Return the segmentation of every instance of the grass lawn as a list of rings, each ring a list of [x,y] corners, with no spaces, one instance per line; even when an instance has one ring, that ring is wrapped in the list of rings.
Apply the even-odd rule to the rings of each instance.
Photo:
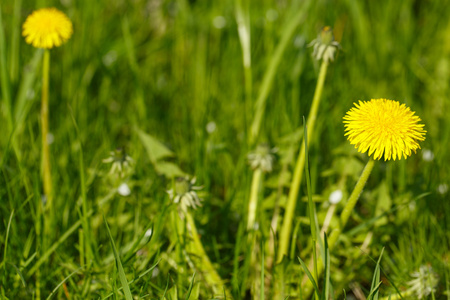
[[[308,0],[277,1],[123,0],[97,1],[1,0],[0,13],[0,299],[374,299],[450,299],[450,19],[450,5],[445,1],[406,1]],[[44,14],[35,10],[47,7],[58,8]]]

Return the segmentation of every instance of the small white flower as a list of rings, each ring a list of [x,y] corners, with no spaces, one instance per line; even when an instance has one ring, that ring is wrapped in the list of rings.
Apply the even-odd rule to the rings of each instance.
[[[105,66],[108,67],[112,65],[117,60],[118,56],[117,52],[115,50],[111,50],[102,57],[102,61]]]
[[[433,160],[434,158],[434,154],[431,150],[427,149],[424,149],[422,152],[422,154],[423,160],[429,162]]]
[[[447,193],[448,191],[448,185],[444,183],[445,184],[441,184],[437,187],[439,188],[437,189],[440,194],[443,195]]]
[[[120,195],[125,197],[130,195],[131,193],[131,191],[129,187],[126,183],[122,183],[118,188],[118,192]]]
[[[339,203],[342,199],[343,195],[342,191],[338,189],[338,190],[333,191],[329,196],[329,201],[331,204],[335,204]]]
[[[213,26],[218,29],[221,29],[225,27],[227,22],[225,18],[222,16],[216,16],[213,20]]]
[[[152,272],[152,276],[153,278],[158,276],[160,272],[160,271],[158,267],[155,267]]]
[[[54,136],[53,134],[49,132],[48,134],[47,132],[46,140],[48,145],[51,145],[54,141]]]
[[[208,122],[206,126],[206,130],[209,134],[213,133],[216,129],[217,127],[215,122],[211,121],[212,122]]]

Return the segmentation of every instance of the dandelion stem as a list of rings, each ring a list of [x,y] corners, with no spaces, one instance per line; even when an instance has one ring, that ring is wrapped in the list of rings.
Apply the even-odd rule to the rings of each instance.
[[[340,217],[340,226],[342,230],[344,228],[353,209],[357,202],[367,180],[372,170],[375,163],[374,159],[370,158],[363,171],[358,181],[343,210]],[[331,242],[330,245],[331,247]]]
[[[42,170],[44,193],[47,199],[47,203],[46,207],[50,208],[53,206],[52,201],[52,188],[51,173],[50,156],[48,140],[49,126],[49,76],[50,54],[49,50],[45,50],[43,59],[42,88],[41,116],[41,123],[42,145]]]
[[[194,220],[189,212],[186,212],[185,216],[187,221],[187,225],[188,225],[192,235],[193,244],[194,246],[196,255],[201,258],[205,278],[208,282],[213,287],[214,293],[218,294],[223,292],[222,288],[223,282],[220,276],[215,269],[205,251],[199,237]],[[227,290],[225,288],[225,292],[228,298],[232,294]]]
[[[305,161],[306,163],[305,172],[307,184],[308,196],[308,205],[310,221],[311,236],[312,240],[313,251],[314,273],[314,280],[318,283],[318,278],[317,255],[316,247],[317,237],[316,231],[315,212],[315,205],[312,200],[312,189],[311,184],[309,167],[308,150],[308,137],[307,130],[308,128],[305,123],[305,119],[303,116],[304,132],[304,141],[303,145],[305,146]],[[319,296],[317,292],[315,294],[315,299],[318,300]]]
[[[254,170],[252,180],[251,190],[249,204],[248,211],[248,215],[247,230],[249,231],[254,229],[256,214],[258,198],[258,193],[259,191],[262,174],[262,172],[261,168],[258,168]]]
[[[283,256],[288,254],[288,249],[294,214],[299,191],[302,179],[303,171],[305,160],[305,145],[302,143],[301,149],[296,164],[293,179],[291,183],[285,215],[283,222],[280,239],[280,246],[277,260],[278,262],[282,260]],[[310,112],[308,116],[307,127],[307,135],[311,137],[314,129],[314,126],[317,116],[318,109],[325,80],[329,62],[323,59],[321,66]]]

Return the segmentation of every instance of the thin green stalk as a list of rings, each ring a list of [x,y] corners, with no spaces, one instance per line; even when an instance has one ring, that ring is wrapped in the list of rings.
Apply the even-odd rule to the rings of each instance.
[[[47,203],[46,207],[52,209],[53,205],[52,200],[52,187],[51,174],[50,155],[49,146],[47,138],[49,131],[49,76],[50,54],[49,50],[45,50],[43,59],[42,88],[41,116],[41,124],[42,146],[42,173],[43,179],[44,193],[47,199]]]
[[[284,218],[280,238],[280,244],[277,261],[279,262],[282,260],[283,256],[288,254],[288,249],[294,214],[300,186],[301,184],[303,171],[305,160],[305,146],[303,143],[298,156],[293,179],[291,184]],[[307,135],[312,136],[322,93],[329,62],[323,59],[321,66],[317,83],[310,112],[309,112],[307,124]]]
[[[356,204],[368,178],[373,168],[375,163],[374,159],[370,158],[363,171],[358,181],[343,210],[340,217],[340,228],[342,229],[344,228],[353,209]],[[331,246],[331,241],[330,244]]]
[[[14,0],[14,10],[12,26],[11,42],[10,55],[10,78],[12,83],[16,83],[18,79],[19,69],[19,50],[20,24],[21,12],[22,0]]]
[[[337,241],[346,224],[353,209],[356,204],[368,178],[373,168],[375,163],[374,159],[370,158],[356,184],[354,189],[349,198],[341,214],[340,219],[340,227],[336,229],[331,233],[328,243],[329,249],[332,249]],[[312,287],[308,281],[307,282],[304,277],[303,283],[305,284],[304,289],[305,295],[308,296],[312,290]],[[319,276],[323,269],[323,264],[319,262],[318,266]]]
[[[317,283],[318,281],[317,255],[316,245],[317,241],[317,236],[315,222],[315,206],[312,200],[312,190],[309,170],[308,147],[308,141],[307,128],[308,128],[305,124],[306,122],[303,116],[304,132],[304,137],[305,155],[305,159],[306,165],[305,169],[307,185],[308,195],[308,204],[310,221],[310,225],[312,242],[313,251],[314,273],[314,279]],[[316,300],[320,299],[319,298],[319,294],[316,290],[315,296]]]
[[[10,80],[9,75],[7,71],[6,58],[6,47],[4,31],[3,25],[1,5],[0,6],[0,79],[2,94],[2,100],[4,101],[5,111],[5,116],[7,120],[9,129],[11,132],[13,129],[13,125],[11,105],[11,101]]]
[[[256,168],[253,173],[251,189],[248,210],[248,215],[247,230],[250,231],[254,229],[254,227],[256,216],[257,206],[258,200],[258,196],[262,174],[262,172],[261,168]]]
[[[260,281],[261,279],[260,294],[260,298],[258,299],[264,300],[265,298],[265,287],[264,264],[265,259],[264,256],[264,245],[265,243],[263,238],[261,241],[261,276]]]
[[[219,294],[222,292],[222,286],[224,286],[223,281],[212,264],[207,255],[199,238],[195,223],[190,213],[186,212],[185,216],[191,232],[192,236],[193,244],[195,248],[195,253],[202,259],[203,269],[205,276],[206,280],[212,285],[214,293]],[[232,294],[225,288],[227,297],[228,297]]]
[[[3,285],[6,286],[7,271],[6,269],[7,255],[7,251],[8,241],[11,225],[12,220],[14,215],[14,209],[13,209],[10,215],[6,231],[6,235],[4,243],[5,244],[4,247],[3,259],[2,263],[4,271],[3,281]]]
[[[235,0],[236,12],[236,22],[238,26],[238,30],[239,38],[242,50],[242,57],[243,61],[245,84],[246,100],[249,104],[252,96],[252,83],[251,44],[250,16],[249,11],[249,1],[245,1],[244,6],[241,0]]]
[[[276,72],[284,52],[288,45],[296,29],[304,20],[309,10],[308,7],[314,1],[308,1],[297,13],[293,15],[283,31],[283,34],[280,41],[275,50],[270,61],[269,65],[266,70],[255,105],[255,115],[251,126],[250,139],[250,145],[254,144],[257,140],[259,133],[262,120],[265,112],[266,102],[274,80]]]
[[[243,5],[242,0],[235,0],[235,15],[236,21],[238,28],[238,33],[242,51],[242,57],[244,70],[245,92],[245,97],[243,114],[245,129],[245,134],[247,134],[247,125],[248,127],[247,118],[247,106],[251,105],[252,101],[253,85],[252,75],[251,52],[251,32],[250,21],[249,6],[250,2],[245,0]],[[246,135],[246,140],[248,140]]]

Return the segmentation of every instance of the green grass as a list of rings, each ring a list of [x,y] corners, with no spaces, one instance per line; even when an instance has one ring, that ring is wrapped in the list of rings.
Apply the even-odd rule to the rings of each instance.
[[[428,133],[418,153],[402,161],[377,161],[358,202],[333,248],[318,236],[317,259],[325,267],[316,280],[319,299],[348,299],[361,294],[373,299],[418,299],[413,287],[414,273],[422,269],[433,270],[424,282],[437,278],[434,291],[425,299],[450,299],[450,190],[450,120],[446,112],[450,111],[450,6],[444,1],[220,1],[152,0],[120,1],[12,1],[0,3],[0,171],[0,299],[224,299],[311,299],[308,283],[316,274],[310,262],[313,246],[310,228],[321,229],[329,207],[328,196],[337,189],[343,190],[343,200],[337,206],[326,236],[339,226],[339,216],[369,157],[356,151],[345,138],[342,118],[358,99],[387,98],[406,103],[422,120]],[[25,43],[20,27],[32,10],[53,5],[68,15],[74,25],[74,34],[65,45],[51,50],[49,127],[55,141],[50,145],[53,188],[53,214],[48,214],[42,202],[40,107],[42,52]],[[302,180],[290,236],[289,255],[278,263],[279,237],[295,164],[303,139],[303,117],[308,117],[321,63],[312,58],[309,44],[326,24],[332,26],[342,49],[328,68],[313,134],[308,137],[310,190]],[[256,226],[247,232],[247,213],[253,173],[246,156],[262,142],[277,148],[272,172],[263,173],[258,183]],[[166,192],[174,187],[173,175],[195,176],[203,206],[189,212],[196,228],[182,218]],[[112,164],[102,162],[116,148],[122,148],[134,162],[121,174],[109,172]],[[241,46],[237,20],[251,31],[250,45]],[[317,224],[309,225],[308,190],[315,207]],[[124,197],[117,190],[125,182],[132,192]],[[244,67],[242,49],[251,55],[251,64]],[[198,255],[199,240],[210,262]],[[425,160],[429,150],[433,153],[433,160]],[[219,276],[211,275],[211,265]]]

